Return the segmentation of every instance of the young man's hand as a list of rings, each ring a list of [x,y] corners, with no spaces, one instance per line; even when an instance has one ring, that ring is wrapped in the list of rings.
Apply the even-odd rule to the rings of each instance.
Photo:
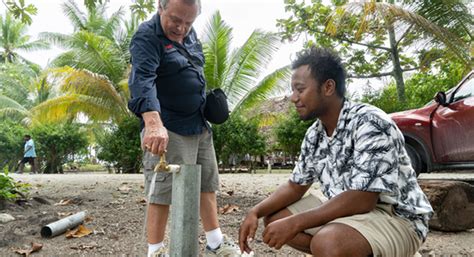
[[[295,226],[290,220],[289,217],[285,218],[274,221],[267,225],[263,233],[263,240],[269,247],[273,247],[278,250],[285,244],[289,241],[293,239],[298,233],[298,231]]]
[[[251,241],[255,238],[255,234],[258,227],[258,217],[256,213],[252,211],[250,211],[242,223],[239,230],[239,246],[242,253],[245,252],[250,253],[252,250],[249,245],[249,241]]]

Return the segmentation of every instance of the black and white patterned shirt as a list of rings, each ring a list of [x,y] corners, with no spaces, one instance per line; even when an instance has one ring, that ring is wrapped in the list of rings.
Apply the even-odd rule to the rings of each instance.
[[[410,164],[410,160],[404,147],[404,139],[402,134],[389,116],[378,108],[365,104],[352,103],[346,100],[340,113],[336,128],[333,133],[332,138],[328,137],[322,124],[319,119],[308,129],[301,147],[301,154],[290,178],[292,182],[302,185],[307,185],[316,182],[320,183],[323,194],[329,199],[345,191],[352,190],[375,192],[380,192],[378,203],[391,204],[394,208],[394,214],[410,221],[420,238],[425,241],[428,231],[428,223],[433,211],[429,202],[417,182],[416,175]]]

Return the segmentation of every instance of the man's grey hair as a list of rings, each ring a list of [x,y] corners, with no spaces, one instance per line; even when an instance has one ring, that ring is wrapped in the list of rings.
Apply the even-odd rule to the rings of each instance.
[[[201,1],[199,0],[180,0],[187,4],[192,5],[197,4],[198,6],[198,14],[202,13],[201,12]],[[169,1],[170,0],[159,0],[159,2],[160,6],[164,9],[166,9],[167,5]]]

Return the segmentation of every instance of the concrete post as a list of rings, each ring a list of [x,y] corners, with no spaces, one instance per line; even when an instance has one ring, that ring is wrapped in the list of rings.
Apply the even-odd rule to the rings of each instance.
[[[192,257],[199,256],[198,234],[200,199],[201,175],[201,165],[180,165],[181,167],[179,172],[173,172],[172,196],[171,219],[170,248],[170,255],[173,257]]]

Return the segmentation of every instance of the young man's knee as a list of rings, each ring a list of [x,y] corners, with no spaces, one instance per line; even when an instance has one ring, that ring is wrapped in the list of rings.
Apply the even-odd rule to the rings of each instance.
[[[318,257],[327,256],[369,256],[371,252],[370,246],[362,236],[345,225],[339,224],[329,224],[320,229],[312,238],[310,248],[313,255]],[[352,240],[348,244],[347,240]],[[346,243],[340,243],[345,241]]]
[[[342,250],[338,245],[336,240],[334,240],[330,237],[326,237],[322,235],[320,236],[316,234],[311,241],[310,247],[311,253],[314,256],[322,257],[329,256],[345,256],[345,254]]]

